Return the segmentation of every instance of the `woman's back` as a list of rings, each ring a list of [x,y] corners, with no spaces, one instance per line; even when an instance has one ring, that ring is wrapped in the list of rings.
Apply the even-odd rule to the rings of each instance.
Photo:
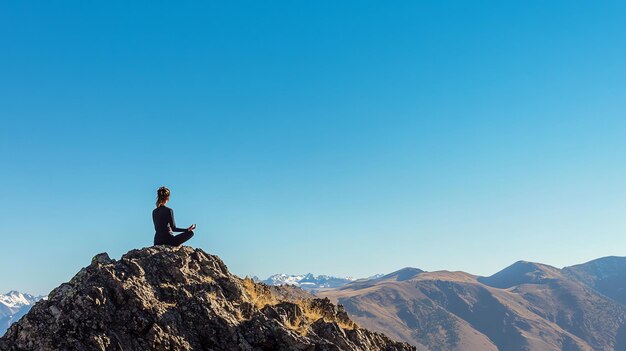
[[[163,205],[154,209],[152,215],[156,233],[160,233],[183,232],[189,229],[180,228],[176,227],[174,219],[173,210]]]
[[[159,206],[153,210],[152,215],[154,225],[156,233],[167,233],[171,232],[169,225],[170,221],[170,216],[171,212],[170,211],[171,209],[165,206]]]

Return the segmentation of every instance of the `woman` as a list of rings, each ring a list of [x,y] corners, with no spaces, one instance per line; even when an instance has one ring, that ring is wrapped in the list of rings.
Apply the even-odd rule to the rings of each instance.
[[[152,214],[155,230],[154,245],[167,245],[178,246],[190,239],[194,235],[193,231],[196,227],[195,223],[186,229],[176,227],[174,219],[173,210],[164,205],[169,201],[170,191],[167,187],[160,187],[157,191],[157,196],[156,207],[153,211]],[[172,232],[183,232],[175,236]]]

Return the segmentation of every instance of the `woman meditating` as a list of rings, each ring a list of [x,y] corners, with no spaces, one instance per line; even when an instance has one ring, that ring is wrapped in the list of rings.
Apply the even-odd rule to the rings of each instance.
[[[178,228],[175,224],[173,210],[164,205],[169,201],[170,191],[167,187],[160,187],[157,191],[157,196],[156,207],[153,211],[152,214],[155,230],[154,245],[167,245],[178,246],[190,239],[194,234],[193,229],[194,231],[196,227],[195,223],[186,229]],[[175,236],[172,232],[183,232]]]

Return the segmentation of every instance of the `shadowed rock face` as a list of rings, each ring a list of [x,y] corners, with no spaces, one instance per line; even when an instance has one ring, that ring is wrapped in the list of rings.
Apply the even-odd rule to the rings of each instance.
[[[89,266],[80,270],[77,275],[51,292],[47,301],[39,301],[25,317],[13,325],[0,341],[0,350],[260,350],[371,350],[400,351],[415,349],[407,344],[394,342],[383,335],[359,328],[349,318],[341,306],[335,306],[327,299],[315,299],[298,289],[268,286],[231,275],[221,260],[198,249],[189,248],[152,247],[131,251],[117,261],[111,259],[105,254],[96,255]]]
[[[582,264],[564,268],[563,271],[567,276],[580,281],[593,288],[599,292],[619,302],[626,306],[626,257],[618,257],[612,256],[598,259]]]

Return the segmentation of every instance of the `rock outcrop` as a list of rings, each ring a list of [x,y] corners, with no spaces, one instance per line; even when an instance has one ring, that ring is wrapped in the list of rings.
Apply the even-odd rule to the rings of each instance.
[[[360,328],[350,320],[342,307],[333,305],[328,299],[313,298],[300,289],[269,286],[233,276],[219,257],[188,247],[149,247],[128,252],[119,260],[111,260],[107,254],[100,254],[94,257],[90,265],[82,269],[70,281],[51,291],[48,300],[39,301],[26,316],[12,326],[0,341],[0,350],[216,350],[379,350],[394,351],[415,350],[407,344],[392,341],[383,335]]]

